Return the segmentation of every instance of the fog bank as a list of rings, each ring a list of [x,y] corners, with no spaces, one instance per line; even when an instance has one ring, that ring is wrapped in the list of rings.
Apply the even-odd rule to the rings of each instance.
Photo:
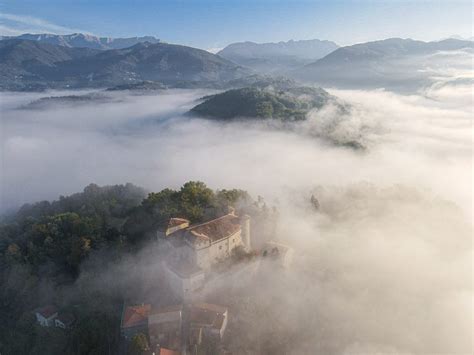
[[[201,180],[213,188],[242,188],[254,195],[263,195],[270,205],[277,205],[281,216],[277,238],[295,247],[295,264],[288,274],[265,273],[256,281],[243,285],[224,283],[218,287],[231,292],[228,301],[237,323],[246,326],[245,340],[257,353],[263,343],[272,341],[298,354],[362,354],[381,354],[472,353],[472,88],[470,80],[443,80],[415,95],[401,95],[386,91],[334,90],[330,92],[353,105],[350,115],[342,118],[330,107],[311,113],[307,121],[286,131],[264,122],[221,123],[184,115],[206,91],[174,90],[155,95],[137,96],[114,92],[113,103],[67,106],[51,106],[41,110],[16,109],[45,94],[2,94],[2,165],[1,196],[3,209],[78,191],[92,181],[100,185],[131,182],[155,191],[165,187],[178,187],[187,180]],[[331,143],[349,138],[361,139],[368,149],[356,150]],[[321,211],[314,211],[308,202],[313,193],[321,203]],[[143,259],[136,266],[137,270],[153,270],[153,264]],[[249,302],[232,302],[243,294]],[[218,292],[210,284],[206,292]]]

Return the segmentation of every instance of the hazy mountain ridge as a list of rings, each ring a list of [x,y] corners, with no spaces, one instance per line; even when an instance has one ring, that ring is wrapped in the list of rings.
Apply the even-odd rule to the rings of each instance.
[[[470,41],[451,39],[433,42],[426,42],[409,39],[392,38],[385,40],[363,43],[340,48],[313,63],[292,71],[289,75],[298,79],[323,85],[350,87],[386,87],[404,89],[410,89],[429,82],[429,74],[422,69],[433,64],[428,56],[445,51],[454,51],[474,48],[474,43]]]
[[[268,43],[240,42],[231,44],[220,51],[217,54],[236,63],[256,70],[262,72],[274,72],[278,70],[295,68],[309,63],[315,60],[323,57],[339,47],[337,44],[331,41],[314,39],[315,40],[305,40],[297,41],[291,40],[286,42]]]
[[[129,47],[139,43],[147,42],[152,43],[159,43],[160,40],[153,36],[132,37],[126,38],[122,38],[100,37],[88,34],[76,33],[68,35],[44,34],[30,34],[28,33],[17,36],[4,36],[0,38],[1,40],[10,39],[22,39],[29,40],[56,45],[68,47],[88,48],[105,50],[108,49],[120,49]]]
[[[252,86],[257,83],[270,82],[276,78],[271,75],[261,75],[278,68],[286,68],[279,71],[294,79],[320,86],[330,86],[352,88],[385,88],[404,91],[417,90],[432,83],[431,78],[438,68],[449,65],[450,57],[444,54],[474,49],[474,42],[454,39],[432,42],[425,42],[408,39],[393,38],[385,40],[365,43],[339,48],[313,63],[303,65],[300,57],[295,61],[296,56],[274,59],[259,58],[247,59],[255,63],[237,64],[221,56],[230,49],[221,51],[219,56],[200,49],[179,45],[161,43],[139,43],[127,48],[103,50],[55,45],[39,41],[15,39],[0,40],[0,90],[42,90],[50,88],[103,88],[127,85],[138,85],[143,82],[159,82],[166,87],[223,89]],[[289,47],[300,46],[301,42],[321,43],[325,41],[292,41],[268,45],[275,54],[285,52]],[[266,45],[250,44],[260,53]],[[260,74],[252,77],[256,70]],[[252,42],[244,42],[244,47]],[[301,51],[296,50],[297,55],[301,55]],[[284,61],[289,58],[291,63]],[[254,69],[246,68],[245,64]]]
[[[36,88],[51,88],[108,87],[126,84],[131,84],[146,81],[158,81],[168,84],[181,81],[190,82],[210,82],[231,80],[246,75],[248,71],[227,60],[203,50],[185,46],[161,43],[152,44],[148,43],[140,43],[128,48],[99,51],[87,48],[71,48],[33,41],[12,39],[0,41],[0,66],[1,90],[30,90]]]

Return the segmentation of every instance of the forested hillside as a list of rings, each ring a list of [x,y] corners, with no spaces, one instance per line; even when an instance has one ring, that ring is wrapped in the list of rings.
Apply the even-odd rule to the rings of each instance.
[[[84,191],[52,202],[45,201],[24,206],[13,216],[4,217],[0,226],[0,348],[0,354],[115,354],[119,345],[120,312],[125,295],[121,292],[104,290],[103,284],[96,285],[89,280],[122,261],[133,257],[152,245],[156,230],[166,225],[169,217],[178,216],[197,222],[223,214],[229,205],[251,205],[252,201],[248,194],[241,190],[227,190],[213,191],[201,182],[187,182],[180,190],[165,189],[156,193],[148,193],[143,189],[131,184],[100,187],[94,184],[87,186]],[[71,313],[76,317],[76,325],[70,330],[37,326],[34,316],[34,309],[51,303]],[[113,274],[117,280],[126,275]]]

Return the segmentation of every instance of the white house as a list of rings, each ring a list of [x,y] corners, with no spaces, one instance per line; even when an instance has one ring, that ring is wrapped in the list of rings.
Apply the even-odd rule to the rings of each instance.
[[[47,327],[54,326],[55,324],[54,319],[58,316],[58,312],[57,308],[53,305],[48,305],[43,307],[36,310],[35,313],[37,321],[41,326]]]

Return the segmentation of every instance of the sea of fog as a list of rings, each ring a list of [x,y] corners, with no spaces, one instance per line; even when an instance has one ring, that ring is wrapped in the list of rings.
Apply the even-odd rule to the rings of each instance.
[[[153,191],[167,187],[178,188],[188,180],[201,180],[214,189],[239,188],[248,190],[253,196],[263,195],[268,204],[277,206],[281,216],[276,237],[295,248],[295,262],[292,271],[284,277],[269,275],[269,283],[264,289],[254,284],[256,304],[246,315],[250,329],[248,343],[277,336],[292,344],[295,353],[314,353],[375,354],[472,353],[472,319],[473,294],[472,283],[472,129],[473,111],[471,74],[454,72],[415,94],[403,95],[383,90],[329,90],[352,106],[351,115],[341,120],[331,106],[310,114],[306,122],[287,130],[264,122],[243,122],[223,123],[184,115],[208,90],[170,90],[149,95],[111,94],[112,101],[72,105],[52,105],[39,109],[20,109],[40,97],[78,94],[69,92],[29,93],[2,93],[1,98],[1,198],[3,211],[31,202],[80,191],[91,182],[101,185],[131,182]],[[362,139],[367,149],[359,151],[336,143],[348,137]],[[308,200],[312,193],[317,196],[322,207],[319,213],[312,212]]]

